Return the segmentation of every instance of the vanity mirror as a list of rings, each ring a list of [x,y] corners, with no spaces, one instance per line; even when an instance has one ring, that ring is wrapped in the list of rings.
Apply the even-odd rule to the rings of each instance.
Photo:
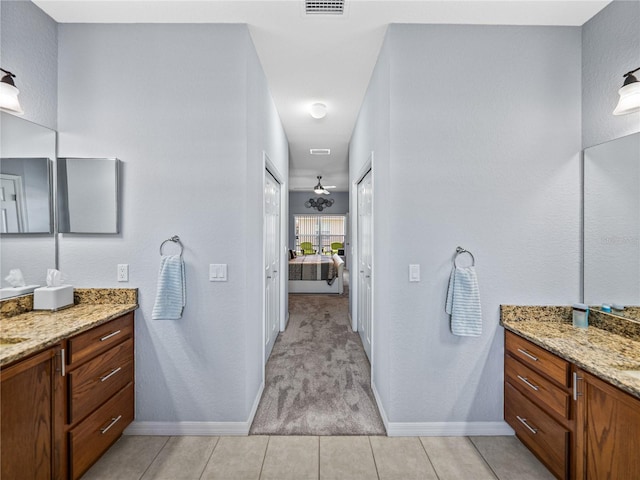
[[[118,215],[119,211],[118,196],[119,161],[115,159],[101,158],[58,158],[57,163],[57,194],[58,232],[65,233],[113,234],[118,233]]]
[[[615,303],[628,306],[640,306],[640,133],[634,133],[584,150],[584,211],[583,215],[584,263],[584,303],[595,305]]]
[[[5,112],[0,112],[0,173],[2,173],[2,205],[1,220],[2,228],[0,238],[0,280],[2,287],[10,286],[4,279],[11,269],[19,268],[23,273],[26,283],[45,285],[46,269],[55,267],[55,239],[53,233],[53,219],[51,169],[56,152],[56,132]]]

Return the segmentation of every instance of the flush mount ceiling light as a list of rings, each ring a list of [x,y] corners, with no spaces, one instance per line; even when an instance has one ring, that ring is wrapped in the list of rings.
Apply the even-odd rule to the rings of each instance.
[[[632,74],[640,69],[640,67],[623,75],[625,79],[623,85],[618,92],[620,96],[619,102],[613,112],[614,115],[622,115],[640,111],[640,81]]]
[[[312,117],[316,119],[321,119],[325,117],[327,113],[327,107],[325,104],[321,103],[315,103],[310,106],[310,108],[309,112]]]
[[[24,112],[19,102],[18,97],[19,91],[16,87],[13,78],[15,78],[14,74],[4,69],[0,68],[0,69],[4,74],[0,81],[0,109],[15,114],[23,114]]]

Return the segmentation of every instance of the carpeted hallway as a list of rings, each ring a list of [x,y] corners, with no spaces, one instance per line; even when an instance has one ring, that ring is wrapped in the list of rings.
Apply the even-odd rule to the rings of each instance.
[[[249,434],[292,435],[386,435],[370,386],[370,366],[358,334],[351,330],[348,317],[348,295],[289,295],[290,320],[287,329],[279,335],[267,364],[265,387],[262,398]]]

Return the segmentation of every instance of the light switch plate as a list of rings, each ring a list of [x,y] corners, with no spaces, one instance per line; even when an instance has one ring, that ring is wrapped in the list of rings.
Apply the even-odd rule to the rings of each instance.
[[[420,265],[418,264],[410,264],[409,267],[409,281],[412,282],[419,282],[420,280]]]
[[[227,281],[227,264],[209,264],[209,280],[213,282],[214,281]]]

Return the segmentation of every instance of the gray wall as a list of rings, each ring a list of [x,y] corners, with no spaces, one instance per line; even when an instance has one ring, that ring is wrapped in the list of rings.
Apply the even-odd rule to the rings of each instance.
[[[64,24],[59,26],[59,147],[61,156],[118,157],[122,162],[122,233],[117,236],[62,236],[60,244],[60,267],[76,287],[138,287],[140,308],[136,313],[136,420],[141,421],[246,421],[262,380],[262,297],[261,286],[263,149],[285,179],[288,175],[287,143],[245,25],[98,25]],[[182,320],[174,321],[151,321],[151,311],[154,303],[161,242],[174,234],[179,234],[185,247],[187,302]],[[228,263],[228,282],[208,282],[209,263]],[[116,283],[117,263],[130,264],[130,282]]]
[[[580,29],[573,27],[513,27],[424,25],[391,25],[350,145],[351,179],[360,171],[370,151],[374,150],[375,317],[374,380],[390,422],[499,422],[502,418],[503,331],[498,325],[500,304],[569,304],[580,296]],[[484,332],[478,339],[452,336],[444,306],[452,255],[459,244],[475,254],[483,309]],[[422,282],[408,283],[408,264],[421,264]]]
[[[57,33],[57,23],[31,2],[27,0],[1,0],[0,7],[1,26],[0,31],[0,55],[3,68],[10,71],[16,75],[15,82],[20,92],[19,97],[24,113],[23,118],[50,128],[55,129],[57,124],[57,56],[58,52]]]
[[[582,85],[582,146],[586,148],[623,136],[640,131],[640,113],[617,116],[611,115],[619,98],[618,91],[623,82],[623,74],[640,66],[640,2],[615,0],[582,27],[582,66],[583,70]],[[636,72],[636,77],[640,78],[640,72]]]
[[[334,199],[334,203],[330,208],[326,209],[321,213],[312,208],[305,208],[304,203],[311,198],[318,198],[319,196],[312,192],[289,192],[289,214],[288,228],[289,248],[294,250],[296,241],[295,236],[295,228],[294,215],[299,214],[299,215],[322,214],[330,215],[335,214],[340,215],[348,214],[349,210],[349,192],[333,192],[328,198]]]

